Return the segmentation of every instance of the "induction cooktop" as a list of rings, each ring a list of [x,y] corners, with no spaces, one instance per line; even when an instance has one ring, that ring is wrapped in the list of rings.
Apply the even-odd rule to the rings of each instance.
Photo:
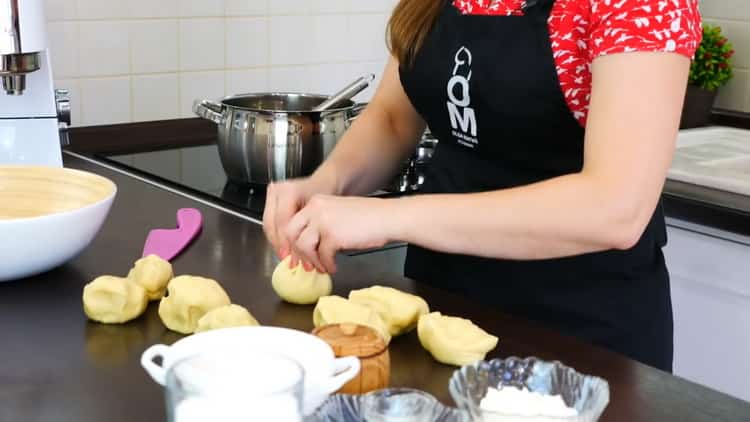
[[[236,183],[228,179],[219,158],[218,147],[214,144],[209,145],[194,146],[156,151],[122,154],[95,154],[93,158],[159,184],[187,193],[209,202],[243,214],[255,219],[261,219],[265,203],[265,186]],[[372,194],[379,197],[398,196],[402,194],[385,189]]]
[[[160,184],[177,189],[257,219],[261,218],[265,202],[265,189],[261,186],[243,185],[228,180],[219,159],[218,147],[214,144],[145,152],[112,155],[94,154],[94,158]]]

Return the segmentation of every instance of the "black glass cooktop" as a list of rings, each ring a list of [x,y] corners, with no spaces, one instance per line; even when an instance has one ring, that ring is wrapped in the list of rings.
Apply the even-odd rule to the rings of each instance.
[[[265,203],[265,186],[241,184],[228,180],[221,164],[217,145],[206,145],[128,154],[109,155],[95,154],[96,159],[169,187],[177,189],[257,219],[261,219]],[[397,194],[381,191],[373,196],[397,196]]]
[[[204,199],[256,218],[261,218],[264,206],[265,190],[263,186],[240,184],[228,180],[221,164],[216,145],[205,145],[156,151],[117,155],[95,155],[96,158],[164,185],[182,190]]]

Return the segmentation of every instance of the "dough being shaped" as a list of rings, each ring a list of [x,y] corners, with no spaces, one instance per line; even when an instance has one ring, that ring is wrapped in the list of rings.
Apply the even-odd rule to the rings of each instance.
[[[489,334],[474,324],[470,320],[457,317],[445,316],[438,312],[434,312],[420,317],[418,324],[418,336],[421,344],[438,361],[445,364],[460,366],[466,365],[484,359],[487,353],[496,347],[498,338]]]
[[[216,308],[208,312],[202,317],[198,321],[196,332],[202,332],[217,329],[244,326],[256,326],[260,325],[257,320],[253,317],[247,309],[239,305],[233,304]]]
[[[180,276],[171,280],[167,287],[167,295],[161,299],[158,312],[161,319],[167,328],[180,333],[187,334],[193,333],[196,329],[200,318],[213,309],[228,305],[231,303],[227,294],[215,280],[194,276]]]
[[[146,290],[142,287],[129,279],[111,276],[101,276],[84,286],[82,299],[84,312],[91,320],[111,324],[125,323],[138,317],[145,311],[148,301]]]
[[[156,255],[152,254],[137,260],[127,276],[144,288],[147,292],[149,300],[158,300],[163,297],[168,283],[173,277],[173,272],[172,265],[167,261]]]
[[[391,341],[391,336],[387,326],[380,317],[375,310],[366,306],[352,302],[340,296],[324,296],[319,299],[313,313],[313,322],[315,327],[319,327],[324,325],[342,323],[353,323],[367,326],[372,328],[380,334],[387,344]]]
[[[392,336],[398,336],[415,328],[421,316],[429,313],[429,307],[425,300],[418,296],[404,292],[391,287],[373,286],[368,288],[350,291],[349,300],[355,303],[367,306],[375,310],[387,326],[389,331]]]
[[[272,286],[276,293],[285,301],[290,303],[304,305],[316,303],[320,297],[330,295],[332,288],[332,280],[328,274],[321,274],[315,270],[311,271],[306,271],[300,262],[295,268],[289,268],[289,264],[291,255],[280,262],[275,269],[272,275]]]

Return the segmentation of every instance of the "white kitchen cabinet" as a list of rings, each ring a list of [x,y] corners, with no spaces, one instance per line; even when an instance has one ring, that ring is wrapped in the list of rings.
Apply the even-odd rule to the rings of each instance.
[[[669,241],[665,254],[670,273],[675,324],[675,343],[674,370],[677,375],[750,402],[750,238],[744,237],[678,221],[670,221],[668,229]]]

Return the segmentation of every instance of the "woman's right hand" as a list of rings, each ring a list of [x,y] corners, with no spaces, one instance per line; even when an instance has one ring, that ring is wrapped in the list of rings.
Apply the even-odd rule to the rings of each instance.
[[[381,188],[393,178],[408,157],[412,155],[425,128],[425,123],[411,103],[400,82],[398,61],[392,57],[384,70],[381,82],[368,106],[345,132],[323,164],[308,178],[276,183],[269,185],[263,219],[265,235],[282,259],[293,251],[285,232],[289,222],[307,203],[315,194],[332,195],[366,195]],[[292,260],[295,265],[297,257],[292,255]]]
[[[302,209],[313,195],[323,193],[330,194],[330,190],[311,178],[305,178],[269,184],[267,188],[266,200],[263,217],[263,229],[268,240],[272,245],[279,257],[283,259],[291,253],[291,247],[284,233],[284,229],[297,212]]]

